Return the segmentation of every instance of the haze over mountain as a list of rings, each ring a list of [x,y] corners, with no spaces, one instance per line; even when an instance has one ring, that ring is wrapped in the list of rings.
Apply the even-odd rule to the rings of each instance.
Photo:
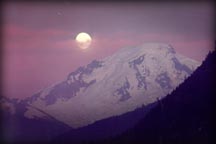
[[[132,2],[126,3],[118,3],[114,2],[102,3],[70,3],[63,1],[56,3],[45,4],[44,2],[30,3],[20,3],[5,1],[3,11],[4,15],[2,37],[4,40],[4,44],[2,48],[4,52],[2,62],[3,69],[2,74],[2,94],[10,98],[24,99],[32,95],[38,90],[43,89],[51,85],[64,79],[67,73],[74,71],[80,66],[84,66],[94,59],[98,60],[113,54],[122,47],[139,45],[145,42],[159,42],[172,44],[176,52],[195,60],[202,62],[208,53],[213,47],[214,38],[212,33],[214,30],[214,5],[210,2],[198,2],[188,4],[184,2],[152,3],[145,2],[141,3]],[[81,32],[87,32],[92,36],[93,42],[87,53],[82,51],[77,45],[75,39],[76,35]]]
[[[147,106],[163,98],[170,93],[192,73],[200,64],[196,61],[176,53],[171,45],[160,43],[146,43],[140,46],[123,48],[114,54],[102,60],[95,60],[86,66],[80,67],[75,71],[70,73],[65,80],[40,91],[34,95],[23,100],[15,99],[7,99],[3,100],[4,106],[7,107],[12,115],[18,115],[30,120],[50,120],[65,126],[65,130],[69,128],[80,128],[94,123],[100,120],[130,112],[143,106]]]

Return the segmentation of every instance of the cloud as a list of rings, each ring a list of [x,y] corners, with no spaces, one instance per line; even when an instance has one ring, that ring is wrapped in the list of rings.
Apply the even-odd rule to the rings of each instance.
[[[65,39],[69,39],[71,37],[71,33],[70,32],[56,29],[42,29],[38,30],[22,27],[14,25],[5,25],[3,31],[3,38],[4,48],[8,49],[22,49],[26,48],[31,49],[35,49],[47,47],[56,48],[56,41],[65,41]]]

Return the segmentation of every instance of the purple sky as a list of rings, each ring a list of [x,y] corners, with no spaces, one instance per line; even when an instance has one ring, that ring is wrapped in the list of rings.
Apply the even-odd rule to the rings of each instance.
[[[139,45],[145,42],[162,42],[170,44],[180,53],[184,55],[200,61],[204,59],[209,50],[213,48],[213,39],[212,35],[213,27],[213,5],[206,3],[132,3],[66,3],[23,3],[4,3],[3,8],[3,46],[4,50],[3,85],[4,94],[9,97],[24,98],[30,96],[41,89],[65,79],[68,74],[80,66],[88,64],[91,60],[105,57],[112,54],[120,48],[126,46],[134,46]],[[76,46],[74,39],[79,32],[87,32],[92,36],[93,42],[90,48],[84,52]]]

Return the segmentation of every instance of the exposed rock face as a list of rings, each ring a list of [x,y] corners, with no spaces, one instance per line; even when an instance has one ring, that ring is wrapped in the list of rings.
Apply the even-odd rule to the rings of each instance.
[[[29,118],[38,118],[51,117],[73,128],[79,128],[93,123],[96,121],[106,118],[122,114],[134,110],[139,107],[150,104],[162,98],[172,91],[199,66],[199,63],[193,60],[177,54],[171,46],[166,44],[148,43],[140,46],[122,49],[111,56],[99,61],[95,60],[93,61],[85,67],[81,67],[68,75],[67,79],[60,83],[43,90],[40,92],[20,102],[24,105],[23,114]]]

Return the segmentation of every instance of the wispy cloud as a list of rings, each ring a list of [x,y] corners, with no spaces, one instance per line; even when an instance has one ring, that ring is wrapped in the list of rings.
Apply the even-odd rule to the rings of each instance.
[[[22,27],[14,25],[5,25],[3,31],[3,38],[4,47],[8,49],[8,48],[12,48],[19,49],[19,50],[24,48],[33,49],[44,48],[46,47],[57,48],[55,47],[59,45],[56,45],[55,41],[65,41],[65,39],[72,37],[70,32],[56,29],[42,29],[38,30]]]

